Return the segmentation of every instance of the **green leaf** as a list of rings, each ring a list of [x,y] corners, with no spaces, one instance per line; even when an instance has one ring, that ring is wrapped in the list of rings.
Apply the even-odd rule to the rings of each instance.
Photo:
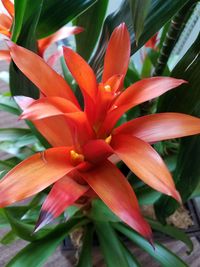
[[[11,163],[7,160],[0,160],[0,179],[3,178],[4,175],[16,165]]]
[[[67,65],[66,65],[64,57],[62,56],[60,59],[62,71],[64,78],[66,81],[70,86],[75,93],[76,90],[76,85],[74,80],[73,77],[68,69]]]
[[[13,99],[12,97],[3,95],[0,95],[0,110],[5,111],[11,113],[15,115],[20,115],[21,112],[20,111],[17,105]]]
[[[42,266],[49,256],[51,256],[54,251],[59,245],[69,232],[73,230],[75,228],[77,228],[88,223],[88,221],[84,219],[80,220],[81,219],[72,219],[67,222],[59,225],[50,233],[48,235],[41,239],[37,241],[33,242],[28,245],[17,254],[6,266],[7,267],[38,267]]]
[[[126,73],[124,84],[125,88],[129,87],[131,85],[136,82],[140,80],[140,76],[137,69],[134,64],[133,61],[130,61],[128,70],[127,71],[127,75]]]
[[[6,245],[10,244],[17,240],[17,237],[13,230],[11,230],[3,236],[0,241],[1,244]]]
[[[79,54],[87,61],[90,57],[96,44],[97,40],[99,36],[103,21],[106,13],[108,2],[108,0],[98,0],[94,5],[89,8],[83,13],[79,16],[78,16],[74,22],[74,24],[82,27],[85,29],[84,32],[75,36],[76,42],[76,49]]]
[[[151,0],[129,0],[131,9],[133,26],[136,38],[136,42],[138,43],[138,41],[143,31],[144,27],[144,22],[148,12],[151,2]]]
[[[130,250],[126,247],[126,245],[121,242],[122,246],[121,248],[126,258],[129,265],[129,267],[142,267],[135,257],[133,255]]]
[[[168,92],[163,96],[159,98],[158,108],[158,112],[168,112],[172,111],[181,112],[193,115],[200,116],[200,105],[199,101],[200,97],[200,90],[199,86],[200,80],[199,72],[200,64],[200,55],[199,51],[200,43],[200,33],[197,38],[193,44],[183,57],[177,64],[173,70],[170,76],[177,78],[185,79],[188,83],[180,86],[178,89]]]
[[[18,44],[33,51],[37,51],[37,42],[35,34],[36,28],[40,14],[41,8],[42,8],[43,0],[15,0],[15,13],[18,14],[18,23],[14,23],[13,33],[17,32],[13,37],[16,39]],[[10,88],[12,95],[23,95],[28,96],[34,98],[39,98],[39,91],[37,87],[21,72],[13,62],[11,62],[10,67]]]
[[[100,244],[101,249],[103,253],[106,264],[107,267],[129,267],[128,261],[127,260],[124,254],[124,252],[122,248],[122,245],[116,234],[114,230],[109,223],[103,222],[99,222],[95,221],[95,227],[98,237]]]
[[[89,214],[89,217],[94,220],[106,222],[118,222],[121,220],[113,213],[112,212],[100,199],[96,199],[92,201],[92,206],[91,210]]]
[[[82,13],[88,8],[92,5],[98,1],[96,0],[61,0],[63,1],[57,0],[45,0],[43,4],[43,6],[41,14],[37,28],[37,38],[40,39],[45,37],[55,32],[61,28],[63,26]]]
[[[15,0],[14,3],[15,14],[14,15],[14,20],[12,30],[12,36],[11,38],[13,42],[17,42],[17,40],[20,34],[22,28],[24,16],[26,8],[27,0]]]
[[[161,98],[158,107],[158,112],[178,112],[185,113],[200,117],[200,86],[199,88],[200,80],[199,70],[200,68],[200,56],[199,52],[200,40],[200,33],[199,35],[194,43],[185,55],[176,66],[172,72],[172,77],[185,79],[189,83],[167,94]],[[180,145],[180,150],[179,150],[176,168],[174,174],[174,178],[176,182],[176,187],[182,197],[183,202],[187,201],[199,183],[200,172],[199,163],[200,139],[198,135],[193,137],[188,137],[181,140]],[[177,209],[178,205],[174,200],[166,196],[162,196],[155,204],[155,210],[157,218],[164,223],[166,218],[172,214]]]
[[[161,193],[158,192],[149,187],[148,187],[145,185],[141,187],[136,190],[135,191],[136,194],[140,205],[149,205],[154,204],[157,199],[161,196]]]
[[[176,239],[181,241],[187,245],[189,250],[189,253],[191,253],[193,249],[193,244],[191,240],[183,230],[177,228],[170,225],[163,225],[156,221],[148,218],[147,220],[153,229],[157,231],[161,232]]]
[[[9,225],[5,212],[6,211],[2,208],[0,208],[0,228],[1,228],[5,227]]]
[[[13,215],[9,210],[6,210],[6,215],[11,227],[15,234],[21,238],[22,239],[29,241],[40,239],[46,235],[51,230],[45,228],[38,232],[33,234],[35,225],[34,224],[30,224],[23,222],[24,221],[20,218],[21,219],[16,219]]]
[[[181,267],[187,267],[189,266],[178,257],[165,247],[157,242],[154,243],[155,249],[152,246],[147,240],[128,227],[120,223],[112,223],[113,227],[126,236],[134,243],[145,251],[161,264],[161,266],[168,267],[176,266]]]
[[[88,225],[85,230],[84,236],[83,239],[83,243],[79,259],[78,263],[76,267],[92,267],[92,256],[93,238],[93,227],[92,229],[91,225]]]
[[[141,74],[141,78],[146,78],[151,77],[152,65],[152,63],[149,56],[147,54],[146,56],[143,63],[142,68]]]
[[[24,138],[24,137],[31,135],[31,133],[29,129],[17,128],[4,128],[0,129],[0,142],[2,141],[6,141],[10,140],[15,141],[22,137]],[[34,138],[33,136],[30,137]],[[35,138],[34,141],[35,143]]]
[[[143,32],[142,32],[137,46],[136,43],[134,32],[132,27],[132,23],[130,11],[129,0],[124,0],[118,10],[107,17],[104,23],[103,30],[101,35],[99,44],[96,51],[90,61],[90,63],[93,68],[99,77],[101,73],[103,65],[103,61],[108,41],[110,36],[113,31],[120,23],[125,22],[130,32],[131,38],[131,54],[133,54],[140,48],[156,33],[178,12],[187,1],[183,0],[165,0],[167,1],[159,0],[152,0],[150,8],[145,20]]]

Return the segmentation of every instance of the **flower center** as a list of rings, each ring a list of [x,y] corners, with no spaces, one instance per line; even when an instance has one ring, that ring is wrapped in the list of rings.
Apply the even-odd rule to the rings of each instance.
[[[111,92],[112,90],[112,89],[110,85],[106,85],[105,84],[104,89],[106,92]]]
[[[112,139],[112,136],[110,134],[106,139],[105,137],[105,141],[107,144],[111,144],[110,143]]]
[[[75,165],[75,166],[83,162],[84,160],[84,155],[82,154],[77,153],[75,150],[71,150],[70,153],[71,160],[73,165]]]

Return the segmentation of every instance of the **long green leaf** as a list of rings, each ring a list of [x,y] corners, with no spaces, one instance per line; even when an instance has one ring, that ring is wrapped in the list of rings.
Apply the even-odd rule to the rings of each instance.
[[[191,240],[183,230],[177,228],[170,225],[163,225],[156,221],[148,218],[147,220],[153,229],[157,231],[161,232],[176,239],[181,241],[187,245],[189,250],[189,253],[192,252],[193,248],[193,244]]]
[[[61,0],[63,1],[57,0],[45,0],[43,6],[41,14],[37,28],[37,37],[38,39],[43,38],[53,33],[79,15],[96,2],[97,0]]]
[[[158,108],[158,112],[177,112],[186,113],[191,115],[200,116],[200,86],[199,88],[200,80],[199,70],[200,68],[200,55],[199,51],[200,43],[200,33],[197,39],[185,55],[173,70],[172,75],[173,77],[185,79],[189,83],[184,86],[182,86],[176,90],[163,96],[160,100]],[[184,203],[190,197],[197,186],[199,182],[200,172],[199,162],[200,144],[200,136],[195,136],[193,137],[188,137],[181,140],[176,169],[175,168],[174,177],[176,182],[176,186],[181,195]],[[178,205],[175,201],[163,195],[155,204],[155,209],[157,217],[161,222],[165,222],[165,219],[175,211]]]
[[[133,26],[136,38],[136,42],[138,43],[138,41],[142,32],[143,32],[144,26],[144,22],[148,12],[151,2],[151,0],[129,0],[130,3],[132,16]]]
[[[0,129],[0,142],[3,141],[8,140],[13,140],[11,141],[19,140],[17,139],[31,134],[30,130],[29,129],[17,128],[4,128]]]
[[[86,230],[84,234],[83,241],[83,243],[79,259],[79,261],[76,267],[92,267],[92,255],[93,237],[93,227],[92,229],[91,225],[88,225],[85,230]]]
[[[50,233],[42,239],[39,240],[31,243],[28,245],[17,254],[6,266],[7,267],[38,267],[43,266],[44,263],[47,259],[54,251],[59,245],[69,232],[73,230],[75,227],[79,227],[86,224],[88,221],[84,219],[80,220],[81,219],[72,219],[67,222],[58,226]]]
[[[8,232],[1,238],[0,243],[4,245],[7,245],[12,243],[17,240],[17,237],[13,230],[11,230]]]
[[[187,1],[188,0],[152,0],[150,8],[145,20],[143,32],[141,34],[138,44],[136,42],[134,32],[132,27],[132,23],[130,11],[129,0],[124,0],[118,10],[107,17],[104,24],[99,44],[95,53],[90,61],[90,63],[97,74],[100,75],[102,71],[103,64],[103,60],[108,41],[111,34],[115,27],[119,25],[120,23],[125,22],[128,28],[131,35],[131,54],[133,54],[140,48],[157,32],[166,24]]]
[[[161,266],[168,267],[176,266],[181,267],[187,267],[189,266],[178,257],[162,245],[156,242],[154,243],[155,249],[150,244],[148,241],[131,229],[124,225],[120,223],[112,223],[113,227],[115,228],[130,239],[133,242],[138,246],[144,250],[156,260],[161,263]]]
[[[3,208],[0,208],[0,228],[6,227],[10,225],[9,224],[6,216],[5,211]]]
[[[13,42],[17,42],[17,40],[20,34],[22,28],[24,16],[26,8],[27,2],[27,0],[15,0],[14,2],[15,12],[14,17],[14,21],[12,31],[12,36],[11,38]]]
[[[87,61],[90,57],[91,53],[92,53],[96,43],[99,36],[103,21],[106,13],[108,2],[108,0],[98,0],[94,5],[89,8],[75,20],[75,25],[81,26],[85,29],[83,33],[80,34],[75,36],[76,42],[76,49],[79,54]]]
[[[129,265],[123,251],[121,242],[119,241],[117,236],[115,232],[109,223],[95,221],[95,227],[98,237],[100,244],[101,249],[103,253],[106,264],[107,267],[129,267]]]
[[[16,103],[15,102],[10,96],[0,95],[0,110],[5,111],[11,113],[15,115],[19,115],[20,113],[20,111]]]
[[[122,246],[121,248],[128,262],[129,266],[130,267],[142,267],[135,257],[133,255],[129,249],[128,249],[126,245],[121,242]]]
[[[113,213],[112,212],[100,199],[96,199],[92,201],[92,206],[91,210],[89,214],[89,217],[94,220],[105,222],[118,222],[121,220]]]
[[[22,0],[15,0],[15,13],[19,15],[19,23],[15,23],[13,29],[13,33],[15,33],[14,37],[17,41],[18,44],[33,51],[37,51],[37,42],[35,34],[36,28],[40,14],[41,8],[42,8],[43,0],[26,0],[20,1]],[[19,70],[13,62],[11,62],[10,67],[10,88],[12,95],[23,95],[35,98],[39,98],[39,91],[37,87]]]

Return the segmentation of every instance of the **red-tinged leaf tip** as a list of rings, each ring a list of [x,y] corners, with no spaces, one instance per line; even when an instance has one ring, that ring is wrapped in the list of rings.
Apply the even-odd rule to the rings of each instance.
[[[179,192],[176,190],[175,189],[172,196],[181,206],[182,204],[182,199]]]
[[[46,225],[54,219],[53,214],[50,213],[50,212],[43,210],[41,210],[38,220],[35,226],[33,234],[34,233],[36,233],[37,232]]]

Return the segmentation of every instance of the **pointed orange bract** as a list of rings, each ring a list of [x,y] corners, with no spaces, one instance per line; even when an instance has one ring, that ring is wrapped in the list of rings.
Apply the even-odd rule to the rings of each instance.
[[[122,75],[125,75],[127,71],[129,62],[130,54],[130,38],[129,33],[124,23],[122,23],[114,30],[109,41],[104,60],[104,68],[102,81],[105,82],[114,75],[118,74]]]
[[[12,19],[8,16],[4,14],[0,14],[0,33],[6,35],[8,37],[12,36],[11,35],[10,31],[12,24]]]
[[[13,16],[14,18],[14,12],[15,14],[14,9],[14,4],[9,0],[3,0],[1,1],[4,6],[12,18]]]
[[[86,172],[80,172],[80,174],[92,188],[96,193],[103,201],[119,218],[141,234],[150,240],[152,234],[150,226],[148,224],[143,218],[140,212],[138,203],[134,192],[130,185],[126,179],[118,169],[115,165],[108,161],[104,161],[100,166],[98,166],[93,170]]]
[[[73,139],[70,128],[65,117],[63,115],[59,115],[59,116],[50,117],[38,120],[35,120],[33,123],[39,131],[47,140],[53,147],[68,146],[73,146]]]
[[[184,83],[184,80],[167,77],[154,77],[152,78],[144,79],[137,82],[129,87],[123,92],[119,96],[113,104],[113,109],[112,107],[102,126],[101,132],[106,130],[108,134],[109,133],[123,114],[131,108],[146,101],[150,100],[161,95],[166,92]]]
[[[178,113],[160,113],[158,114],[153,114],[134,119],[114,129],[114,134],[127,134],[138,137],[146,142],[151,143],[169,139],[178,138],[185,136],[188,136],[200,133],[200,119],[189,115]]]
[[[68,100],[60,97],[45,97],[35,101],[25,109],[25,110],[20,117],[23,119],[36,120],[48,117],[50,117],[58,115],[62,115],[66,113],[75,112],[79,112],[80,110],[77,106]],[[45,109],[45,113],[43,112]]]
[[[34,53],[22,47],[18,46],[11,42],[8,42],[9,47],[11,56],[13,60],[20,70],[38,87],[45,96],[56,96],[65,98],[69,100],[78,106],[78,102],[73,93],[71,89],[64,79],[46,64],[42,58]]]
[[[180,202],[180,194],[176,191],[174,183],[172,177],[163,161],[159,155],[150,145],[139,139],[135,137],[127,135],[115,135],[112,139],[111,144],[112,148],[122,161],[124,161],[127,166],[142,180],[147,184],[157,190],[165,194],[169,195],[173,197]]]
[[[61,147],[57,148],[52,148],[40,153],[38,153],[30,157],[19,164],[9,172],[5,176],[0,182],[0,207],[3,207],[24,199],[33,195],[41,191],[74,169],[74,167],[70,164],[69,155],[70,149],[66,147]]]
[[[35,231],[37,231],[56,218],[62,213],[80,197],[87,191],[88,191],[89,187],[86,185],[81,185],[79,184],[73,179],[69,176],[65,176],[62,178],[54,184],[50,192],[44,202],[41,209],[40,215],[38,221],[36,225]]]

